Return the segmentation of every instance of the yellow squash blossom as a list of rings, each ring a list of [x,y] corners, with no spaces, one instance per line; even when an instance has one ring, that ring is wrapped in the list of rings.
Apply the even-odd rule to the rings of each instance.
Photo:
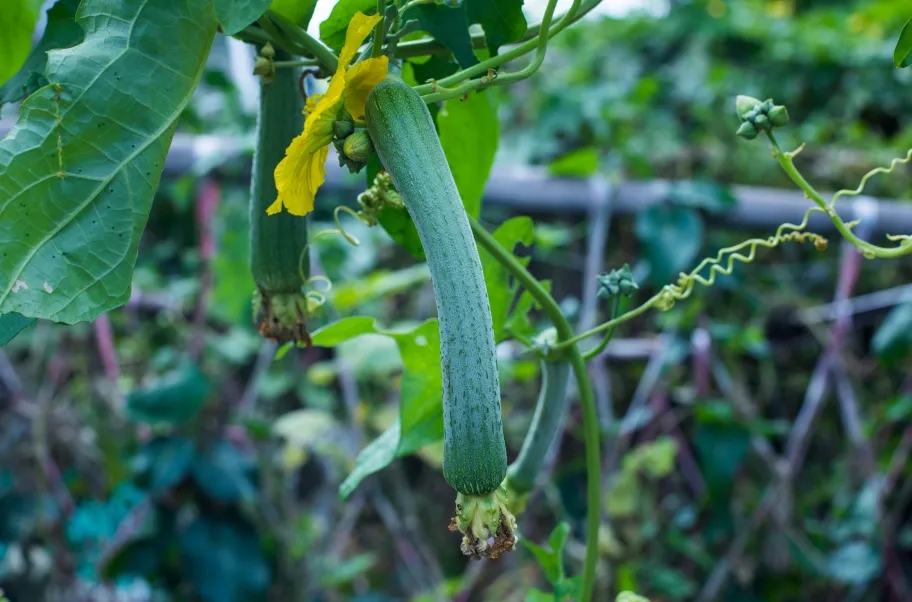
[[[384,56],[367,59],[348,69],[349,64],[360,46],[380,19],[380,15],[368,16],[357,12],[348,26],[345,43],[340,54],[338,67],[325,94],[309,98],[305,112],[307,116],[303,133],[294,139],[286,150],[286,156],[275,169],[275,180],[278,193],[277,199],[266,211],[271,215],[280,212],[283,208],[293,215],[303,216],[313,210],[316,191],[325,180],[325,164],[333,137],[333,122],[337,120],[343,108],[357,121],[363,121],[366,98],[371,89],[385,77],[388,69],[388,58]]]

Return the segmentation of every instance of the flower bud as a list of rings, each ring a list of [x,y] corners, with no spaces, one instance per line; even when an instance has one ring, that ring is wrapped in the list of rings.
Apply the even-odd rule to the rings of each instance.
[[[769,120],[773,127],[783,127],[789,122],[789,116],[786,107],[782,105],[776,105],[768,113]]]
[[[747,140],[752,140],[756,138],[758,134],[758,131],[754,124],[748,121],[744,121],[738,129],[736,133],[739,136]]]
[[[736,111],[739,118],[743,121],[747,120],[751,117],[756,114],[757,109],[762,105],[761,101],[753,97],[742,95],[738,95],[736,98]],[[748,115],[753,111],[753,115]]]

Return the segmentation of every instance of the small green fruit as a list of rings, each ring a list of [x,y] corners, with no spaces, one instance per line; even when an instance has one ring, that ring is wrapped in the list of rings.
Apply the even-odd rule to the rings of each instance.
[[[358,130],[346,137],[343,145],[343,153],[351,160],[361,163],[366,163],[374,153],[373,145],[367,132],[363,130]]]

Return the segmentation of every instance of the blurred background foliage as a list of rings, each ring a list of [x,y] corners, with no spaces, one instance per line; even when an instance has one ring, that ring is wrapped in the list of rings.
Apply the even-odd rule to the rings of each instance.
[[[183,134],[229,136],[240,153],[211,152],[161,185],[142,245],[130,303],[91,325],[60,327],[40,321],[3,349],[0,364],[0,584],[11,601],[318,601],[547,600],[570,590],[581,560],[585,483],[579,409],[573,404],[543,484],[520,522],[526,544],[495,563],[467,563],[447,529],[453,496],[440,474],[440,445],[430,444],[365,481],[344,504],[337,491],[361,449],[396,420],[403,362],[393,339],[371,333],[329,349],[292,350],[273,362],[274,346],[262,343],[251,322],[245,167],[251,148],[257,87],[236,47],[219,37],[202,85],[181,124]],[[793,246],[771,251],[668,312],[645,316],[623,327],[614,346],[592,363],[605,440],[605,484],[599,601],[627,588],[657,601],[912,600],[912,483],[907,459],[912,447],[912,300],[909,261],[862,262],[834,242],[826,253]],[[891,52],[910,8],[894,0],[696,0],[670,2],[664,14],[588,18],[553,41],[540,74],[509,89],[496,89],[501,125],[498,170],[532,164],[564,176],[689,181],[661,205],[611,219],[605,249],[587,247],[588,215],[532,212],[536,227],[529,263],[575,321],[594,321],[584,269],[591,256],[605,270],[631,263],[643,297],[720,247],[770,232],[726,227],[733,183],[788,188],[766,145],[735,138],[734,95],[747,94],[787,104],[793,121],[781,139],[789,147],[807,143],[798,165],[822,189],[853,188],[863,173],[912,147],[912,71],[893,68]],[[427,271],[378,229],[345,224],[362,244],[326,237],[313,249],[316,265],[335,285],[311,330],[347,315],[373,315],[385,326],[413,325],[435,314]],[[511,457],[518,451],[538,393],[539,364],[510,343],[501,346],[505,427]],[[852,302],[853,318],[808,320],[836,296],[856,297],[887,290],[887,302],[872,307]],[[909,200],[912,169],[871,181],[871,195]],[[329,191],[319,201],[315,230],[328,226],[333,206],[355,200]],[[491,225],[527,210],[487,205],[482,218]],[[215,256],[200,251],[213,239]]]

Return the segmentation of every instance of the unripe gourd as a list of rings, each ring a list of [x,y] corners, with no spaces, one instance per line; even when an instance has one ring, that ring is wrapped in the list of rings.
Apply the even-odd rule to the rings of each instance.
[[[462,202],[430,114],[420,96],[399,78],[391,75],[369,93],[366,106],[367,129],[377,155],[396,188],[414,222],[426,254],[437,304],[441,346],[441,369],[443,384],[444,440],[443,473],[446,480],[458,492],[454,525],[465,534],[462,548],[467,555],[494,557],[514,545],[515,518],[508,512],[502,484],[508,468],[501,413],[500,390],[491,313],[479,255]],[[486,540],[494,536],[493,546]]]
[[[284,212],[274,215],[267,215],[266,208],[275,201],[277,194],[274,177],[275,166],[285,157],[286,148],[301,131],[303,102],[298,91],[297,76],[293,69],[277,69],[271,82],[262,84],[251,182],[250,213],[250,257],[251,273],[257,288],[254,294],[255,315],[262,336],[281,342],[311,342],[306,326],[307,298],[302,291],[303,279],[308,277],[309,263],[307,254],[308,236],[307,219]],[[283,60],[290,57],[281,51],[276,51],[276,59]]]

